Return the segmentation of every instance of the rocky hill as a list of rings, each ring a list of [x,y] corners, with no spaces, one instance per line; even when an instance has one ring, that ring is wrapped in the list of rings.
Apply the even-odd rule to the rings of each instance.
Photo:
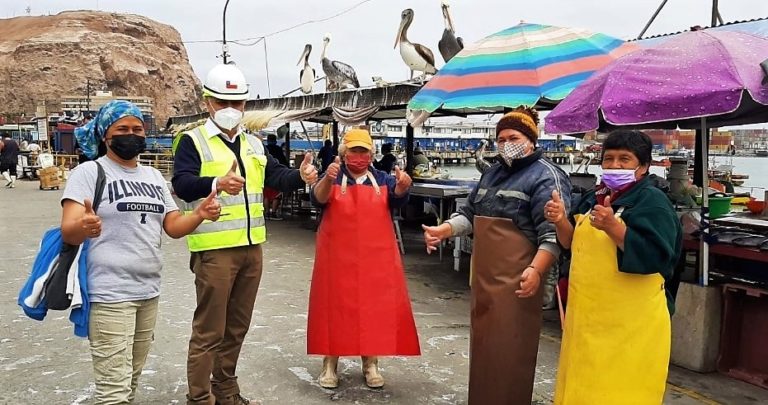
[[[169,116],[199,112],[200,83],[189,63],[186,50],[179,34],[173,27],[136,15],[89,11],[70,11],[51,16],[28,16],[0,20],[0,115],[34,114],[36,105],[45,103],[49,111],[58,111],[61,96],[86,94],[86,82],[90,79],[92,95],[96,90],[107,90],[118,96],[145,96],[154,98],[154,113],[160,127]]]

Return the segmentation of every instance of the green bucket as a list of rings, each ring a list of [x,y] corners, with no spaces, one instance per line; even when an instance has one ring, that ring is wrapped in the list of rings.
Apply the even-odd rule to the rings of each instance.
[[[730,212],[732,197],[710,197],[709,202],[710,218],[714,219],[721,217]]]

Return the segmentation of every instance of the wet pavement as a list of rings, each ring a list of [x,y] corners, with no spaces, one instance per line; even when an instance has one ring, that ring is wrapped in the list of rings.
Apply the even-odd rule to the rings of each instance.
[[[260,400],[266,404],[465,404],[467,399],[469,324],[469,294],[466,271],[453,272],[451,255],[447,253],[441,263],[435,255],[426,256],[417,228],[405,229],[406,271],[423,354],[419,357],[382,358],[379,365],[387,383],[383,389],[365,388],[358,358],[343,358],[340,363],[340,387],[335,390],[322,389],[314,380],[320,370],[321,358],[305,355],[306,316],[309,285],[314,253],[314,234],[306,220],[268,221],[269,240],[264,249],[264,274],[256,304],[251,329],[245,341],[238,368],[239,381],[243,394]],[[26,318],[16,303],[18,292],[30,269],[43,231],[59,223],[61,190],[39,191],[37,182],[19,181],[16,189],[0,189],[0,326],[0,404],[86,404],[92,402],[93,384],[88,342],[73,335],[67,312],[52,311],[42,323]],[[186,354],[194,305],[193,275],[188,268],[189,258],[185,242],[164,237],[162,249],[164,253],[163,288],[154,343],[140,382],[137,404],[184,404],[186,390]],[[678,405],[709,404],[768,404],[768,391],[718,374],[701,375],[672,366],[665,403]],[[541,338],[535,387],[535,403],[548,404],[552,401],[560,339],[558,312],[548,310]]]

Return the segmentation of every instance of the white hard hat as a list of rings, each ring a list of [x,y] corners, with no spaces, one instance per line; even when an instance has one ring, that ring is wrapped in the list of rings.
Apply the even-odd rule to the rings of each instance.
[[[248,85],[242,72],[236,66],[229,64],[219,64],[210,70],[203,87],[203,95],[212,97],[223,100],[247,100],[249,95]]]

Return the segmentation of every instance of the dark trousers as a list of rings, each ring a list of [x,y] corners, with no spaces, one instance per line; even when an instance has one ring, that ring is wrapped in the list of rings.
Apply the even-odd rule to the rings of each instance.
[[[225,405],[225,398],[240,393],[236,375],[236,366],[244,338],[249,329],[254,305],[262,273],[262,250],[260,245],[232,248],[192,253],[191,266],[194,273],[197,299],[197,305],[194,315],[189,346],[187,368],[188,387],[187,404],[200,404],[213,405],[216,401]]]

